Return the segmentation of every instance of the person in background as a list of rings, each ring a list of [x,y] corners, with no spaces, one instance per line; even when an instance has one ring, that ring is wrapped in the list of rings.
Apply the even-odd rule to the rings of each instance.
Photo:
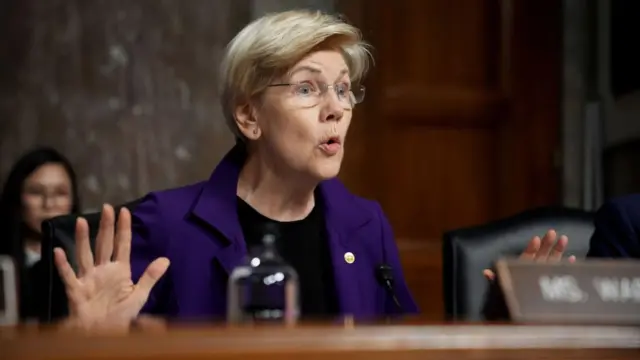
[[[191,318],[212,319],[225,317],[227,276],[240,263],[250,247],[261,244],[262,230],[268,223],[277,224],[279,249],[283,258],[296,269],[299,275],[302,317],[334,317],[342,315],[364,318],[417,313],[418,309],[404,278],[392,229],[380,205],[352,194],[336,177],[341,167],[353,112],[364,99],[365,89],[361,84],[370,60],[369,50],[358,29],[331,15],[310,11],[289,11],[264,16],[247,25],[228,45],[221,67],[222,107],[228,126],[237,139],[236,145],[217,166],[208,180],[184,187],[151,193],[130,213],[126,208],[120,211],[116,226],[114,210],[109,204],[103,207],[95,254],[90,251],[87,220],[79,219],[76,228],[76,255],[79,271],[75,273],[61,248],[55,250],[55,260],[69,299],[68,326],[89,329],[96,326],[118,328],[128,327],[142,313],[181,319]],[[392,294],[376,279],[376,269],[383,264],[389,265],[395,283]]]
[[[590,246],[587,258],[621,258],[640,259],[640,194],[632,194],[612,199],[606,202],[597,212],[595,216],[594,223],[595,228],[590,242]]]
[[[38,311],[35,299],[39,298],[39,292],[43,290],[38,282],[39,262],[41,255],[41,225],[44,220],[57,216],[81,211],[75,173],[69,161],[57,151],[48,147],[41,147],[28,152],[21,157],[12,167],[0,194],[0,253],[11,256],[15,261],[19,276],[20,315],[23,320],[36,317]]]

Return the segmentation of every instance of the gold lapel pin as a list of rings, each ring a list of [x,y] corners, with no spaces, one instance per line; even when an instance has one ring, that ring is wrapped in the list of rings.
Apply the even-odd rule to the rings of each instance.
[[[348,252],[344,254],[344,258],[346,262],[346,263],[350,264],[354,263],[355,259],[355,255],[351,252]]]

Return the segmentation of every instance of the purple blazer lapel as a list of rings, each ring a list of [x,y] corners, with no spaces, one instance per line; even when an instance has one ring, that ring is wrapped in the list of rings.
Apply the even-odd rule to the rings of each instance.
[[[222,160],[216,168],[197,199],[192,211],[193,214],[223,236],[216,237],[221,241],[217,259],[228,274],[241,263],[247,252],[243,234],[237,214],[237,202],[236,198],[238,178],[246,156],[243,149],[239,146],[235,146]]]
[[[357,262],[357,255],[362,253],[359,241],[353,241],[352,234],[372,220],[369,213],[360,208],[355,208],[354,202],[349,200],[354,197],[336,178],[321,183],[320,188],[324,201],[326,225],[329,243],[331,251],[335,282],[341,311],[345,315],[353,315],[357,316],[362,309],[360,302],[367,297],[362,288],[361,276],[365,275]],[[352,254],[356,257],[352,263],[348,256]]]

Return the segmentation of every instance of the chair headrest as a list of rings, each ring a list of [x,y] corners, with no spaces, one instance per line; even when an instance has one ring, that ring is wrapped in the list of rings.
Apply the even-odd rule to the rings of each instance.
[[[560,235],[567,235],[570,239],[567,250],[577,256],[585,256],[588,249],[588,242],[593,230],[593,213],[577,209],[554,207],[544,207],[523,212],[513,216],[485,224],[446,232],[444,236],[445,243],[456,244],[466,247],[480,247],[489,246],[501,254],[518,254],[524,250],[523,246],[534,236],[542,236],[550,229],[554,229]]]
[[[101,212],[95,212],[80,215],[76,214],[72,214],[60,216],[42,222],[43,244],[43,251],[52,256],[54,247],[59,247],[63,249],[67,255],[68,260],[73,269],[77,271],[76,257],[72,255],[75,253],[75,231],[77,218],[81,216],[86,219],[89,226],[90,243],[92,251],[94,251],[95,240],[99,227]]]

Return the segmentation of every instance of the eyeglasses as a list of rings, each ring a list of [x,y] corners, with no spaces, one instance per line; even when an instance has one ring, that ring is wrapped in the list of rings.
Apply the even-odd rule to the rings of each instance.
[[[65,205],[71,202],[71,195],[68,191],[56,189],[52,190],[48,189],[26,188],[23,193],[23,194],[30,203],[36,203],[40,205],[49,203],[47,204]]]
[[[313,107],[320,103],[322,97],[326,95],[331,88],[334,91],[339,101],[346,110],[352,109],[355,105],[360,103],[364,100],[365,90],[364,86],[351,87],[349,83],[340,83],[332,85],[323,82],[315,81],[303,81],[295,83],[282,83],[269,85],[269,87],[290,87],[292,94],[300,105],[306,107]]]

